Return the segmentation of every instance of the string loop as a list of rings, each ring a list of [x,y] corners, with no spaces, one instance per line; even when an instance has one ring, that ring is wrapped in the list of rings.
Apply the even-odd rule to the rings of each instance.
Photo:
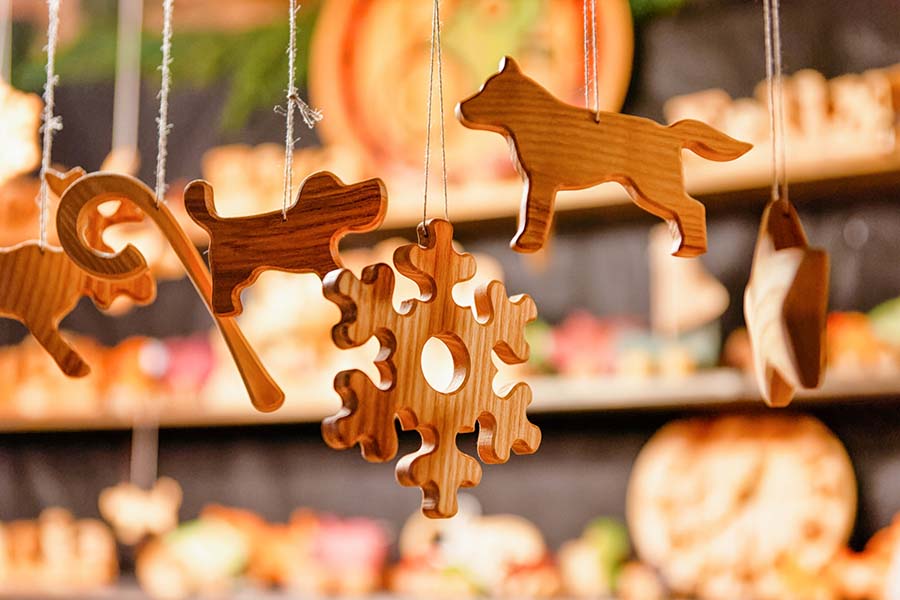
[[[424,178],[422,230],[427,237],[427,229],[423,227],[427,219],[427,212],[431,149],[431,136],[435,71],[435,63],[437,65],[438,100],[439,104],[438,110],[440,117],[440,137],[442,168],[442,177],[445,217],[449,222],[448,181],[446,159],[445,124],[442,74],[443,70],[442,63],[440,10],[440,0],[434,0],[433,4],[432,25],[430,43],[430,54],[429,81],[426,108],[427,112],[426,125],[426,139],[424,161]]]
[[[291,202],[294,147],[297,141],[294,136],[294,111],[299,110],[301,117],[308,128],[312,129],[324,117],[320,111],[309,106],[299,95],[295,82],[297,46],[296,41],[297,32],[296,17],[301,7],[294,0],[290,0],[289,15],[289,38],[287,51],[288,59],[288,81],[285,106],[279,106],[275,108],[276,112],[285,116],[285,152],[283,182],[282,215],[283,220],[287,220],[287,212]]]
[[[48,25],[47,44],[45,48],[47,55],[46,72],[47,76],[43,96],[44,106],[42,116],[42,158],[40,172],[40,186],[38,199],[39,211],[39,247],[43,251],[47,242],[47,230],[49,206],[49,188],[45,177],[51,166],[52,146],[55,133],[62,129],[62,120],[60,116],[54,116],[55,104],[55,89],[59,79],[55,71],[55,60],[58,38],[60,0],[47,0],[48,10]]]

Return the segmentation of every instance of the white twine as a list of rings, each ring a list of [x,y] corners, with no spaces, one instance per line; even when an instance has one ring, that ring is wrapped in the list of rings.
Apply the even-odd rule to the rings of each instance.
[[[431,152],[431,133],[435,72],[435,62],[437,66],[438,93],[441,135],[440,139],[442,163],[442,176],[445,218],[449,221],[448,192],[448,182],[446,158],[445,128],[442,71],[441,30],[439,0],[434,0],[433,6],[432,25],[430,44],[430,54],[429,81],[427,101],[426,137],[424,165],[423,217],[422,222],[423,226],[427,219],[428,190]],[[428,231],[423,229],[426,236]]]
[[[55,57],[58,39],[59,17],[60,0],[48,0],[48,29],[46,50],[47,56],[46,72],[47,76],[43,96],[44,106],[42,118],[42,146],[42,157],[40,173],[40,188],[38,201],[40,209],[39,225],[40,229],[39,246],[42,251],[45,247],[47,239],[47,229],[49,206],[48,198],[49,192],[46,176],[51,164],[52,146],[54,134],[62,128],[62,121],[60,116],[54,116],[55,102],[55,87],[58,82],[58,77],[55,72]]]
[[[156,121],[158,138],[155,193],[157,206],[160,201],[165,201],[166,183],[166,166],[168,151],[168,135],[173,125],[169,123],[168,111],[171,82],[171,65],[172,61],[171,48],[174,0],[163,0],[162,60],[160,66],[161,76],[161,85],[159,95],[159,109]]]
[[[598,65],[596,21],[596,0],[583,0],[583,19],[584,85],[585,107],[590,110],[592,109],[590,95],[593,88],[595,119],[599,122],[600,110],[598,79]],[[594,69],[591,74],[591,64]],[[593,74],[593,80],[590,79]]]
[[[786,142],[784,110],[784,99],[782,65],[782,50],[780,26],[780,0],[764,0],[765,51],[767,87],[769,107],[773,181],[772,188],[772,201],[788,200],[788,185],[786,171]]]
[[[283,182],[282,218],[286,221],[288,208],[291,203],[294,147],[297,141],[294,136],[294,109],[298,110],[306,126],[311,129],[323,118],[321,111],[313,108],[300,98],[295,82],[296,74],[296,60],[297,48],[296,39],[297,33],[296,16],[301,7],[295,0],[290,0],[289,27],[289,39],[287,51],[288,59],[288,84],[286,92],[286,103],[284,107],[276,107],[276,111],[285,114],[285,152]]]

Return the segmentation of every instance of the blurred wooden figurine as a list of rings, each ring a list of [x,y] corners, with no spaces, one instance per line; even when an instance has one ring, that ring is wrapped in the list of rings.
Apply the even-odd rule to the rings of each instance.
[[[685,120],[666,127],[644,118],[616,113],[589,110],[564,103],[524,74],[513,59],[506,57],[501,64],[501,71],[488,79],[479,92],[456,105],[457,117],[465,127],[498,132],[507,138],[517,157],[517,168],[525,181],[518,231],[511,244],[518,252],[533,252],[541,248],[547,239],[557,191],[583,189],[608,181],[616,181],[624,186],[638,206],[668,222],[674,239],[673,253],[678,256],[696,256],[706,251],[705,206],[685,193],[683,178],[681,149],[686,148],[710,160],[731,161],[746,153],[752,146],[734,139],[699,121]]]
[[[247,341],[234,319],[216,315],[212,309],[212,286],[209,273],[201,256],[164,202],[158,202],[153,191],[140,181],[128,175],[101,172],[80,176],[67,188],[61,199],[57,215],[57,228],[60,241],[66,252],[79,267],[97,276],[107,279],[126,279],[138,276],[149,271],[146,260],[139,250],[130,244],[118,252],[112,253],[90,244],[88,232],[83,225],[83,215],[95,211],[101,204],[116,200],[130,203],[155,222],[180,260],[199,294],[207,305],[234,359],[254,407],[263,412],[275,411],[283,403],[284,394],[268,373]]]
[[[152,489],[145,490],[131,483],[122,483],[103,490],[98,501],[100,512],[104,519],[112,525],[117,537],[125,545],[135,545],[149,535],[158,536],[174,529],[178,524],[178,513],[182,500],[182,489],[176,480],[166,477],[162,477],[156,481]]]
[[[339,240],[348,233],[360,233],[375,230],[383,221],[387,206],[387,195],[381,179],[372,179],[346,186],[334,175],[328,172],[319,172],[308,177],[301,185],[296,202],[285,212],[275,211],[245,217],[223,218],[216,213],[212,188],[207,182],[193,181],[185,190],[185,207],[190,217],[210,234],[209,260],[213,283],[212,298],[216,315],[235,316],[242,312],[240,294],[242,289],[252,284],[264,270],[273,269],[297,273],[315,273],[320,277],[342,266],[338,253]]]
[[[78,353],[60,334],[59,323],[75,307],[82,296],[90,297],[99,308],[108,309],[117,296],[126,296],[141,304],[147,304],[153,301],[156,292],[155,283],[148,273],[139,273],[127,278],[116,278],[91,274],[79,268],[61,248],[40,245],[37,241],[28,241],[9,248],[0,249],[0,279],[5,283],[0,290],[0,316],[18,320],[26,326],[35,338],[53,358],[65,374],[71,377],[83,377],[90,373],[90,367]],[[83,227],[86,236],[99,245],[103,228],[110,225],[141,220],[142,216],[123,203],[111,216],[105,216],[94,210]],[[51,173],[47,175],[49,185],[54,192],[61,193],[84,172],[79,170],[62,176]]]
[[[825,362],[825,346],[824,342],[828,295],[829,265],[828,254],[823,250],[809,247],[804,231],[794,208],[786,199],[771,202],[765,209],[754,255],[750,280],[745,291],[744,310],[754,358],[754,367],[761,392],[767,405],[780,407],[790,404],[797,387],[814,388],[820,384]]]

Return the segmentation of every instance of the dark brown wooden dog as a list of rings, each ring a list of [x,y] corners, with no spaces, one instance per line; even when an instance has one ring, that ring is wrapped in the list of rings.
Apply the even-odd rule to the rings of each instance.
[[[683,184],[681,151],[684,147],[710,160],[731,161],[746,153],[752,146],[734,139],[699,121],[685,120],[666,127],[646,118],[608,112],[597,112],[563,103],[523,73],[513,59],[507,57],[501,64],[501,71],[488,79],[479,92],[456,106],[457,117],[465,127],[498,132],[507,138],[517,159],[517,167],[525,182],[518,231],[511,244],[519,252],[534,252],[543,246],[548,235],[557,191],[589,188],[607,181],[616,181],[626,188],[634,202],[643,209],[669,222],[674,236],[674,255],[695,256],[706,251],[705,208],[687,194]]]
[[[387,197],[384,184],[379,178],[345,186],[333,173],[319,172],[308,177],[302,184],[296,201],[287,212],[286,218],[278,211],[238,218],[222,218],[216,213],[211,186],[203,181],[192,182],[185,191],[185,207],[190,217],[210,234],[209,262],[213,283],[212,301],[215,313],[224,316],[240,315],[242,309],[240,294],[242,289],[252,284],[264,270],[272,269],[297,273],[315,273],[320,277],[342,266],[338,253],[339,240],[347,234],[373,231],[383,221],[387,206]]]

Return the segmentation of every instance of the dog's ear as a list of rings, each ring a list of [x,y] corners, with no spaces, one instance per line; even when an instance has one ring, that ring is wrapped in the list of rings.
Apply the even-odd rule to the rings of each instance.
[[[516,73],[520,73],[521,70],[518,64],[513,58],[509,56],[505,56],[500,63],[500,71],[503,72]]]

